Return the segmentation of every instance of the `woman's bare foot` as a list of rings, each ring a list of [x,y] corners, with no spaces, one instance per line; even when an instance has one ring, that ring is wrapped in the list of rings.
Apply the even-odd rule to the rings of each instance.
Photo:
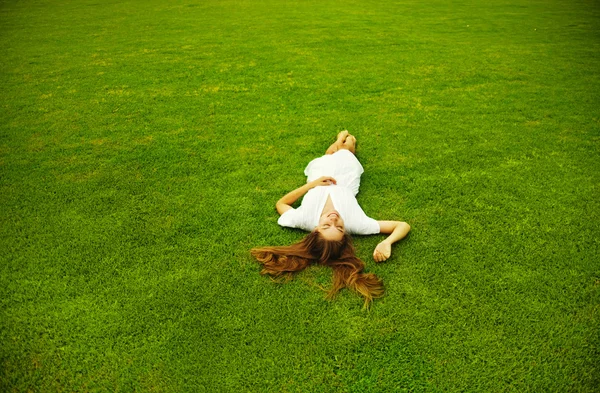
[[[355,154],[356,148],[356,138],[352,135],[346,130],[345,130],[338,133],[336,142],[335,142],[327,149],[326,154],[332,154],[336,152],[341,149],[347,150]]]
[[[344,143],[346,138],[349,134],[350,133],[346,130],[342,130],[344,131],[339,132],[337,136],[337,141],[341,143],[342,144]]]
[[[349,131],[345,130],[338,133],[336,141],[327,149],[326,154],[332,154],[336,152],[340,149],[347,149],[347,148],[345,144],[349,135]]]
[[[354,154],[356,149],[356,138],[352,135],[348,134],[343,144],[343,148],[348,150]]]

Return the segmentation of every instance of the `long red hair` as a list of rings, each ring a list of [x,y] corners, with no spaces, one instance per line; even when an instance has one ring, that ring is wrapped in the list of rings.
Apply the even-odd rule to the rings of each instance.
[[[294,273],[303,270],[312,262],[331,267],[333,271],[333,286],[326,297],[333,298],[342,288],[347,287],[365,298],[365,307],[369,306],[374,298],[382,297],[384,291],[382,281],[372,273],[362,273],[365,265],[356,255],[349,235],[345,234],[341,241],[325,240],[318,231],[313,231],[300,241],[289,246],[262,247],[252,249],[251,253],[263,266],[261,273],[275,277],[291,278]]]

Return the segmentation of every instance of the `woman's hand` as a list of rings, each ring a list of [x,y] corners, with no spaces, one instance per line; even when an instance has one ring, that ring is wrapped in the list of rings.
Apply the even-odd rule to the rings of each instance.
[[[374,260],[377,262],[382,262],[388,259],[391,255],[391,244],[385,241],[383,241],[377,245],[374,251],[373,256]]]
[[[312,189],[313,188],[319,186],[328,186],[334,184],[334,185],[338,182],[332,177],[327,176],[323,176],[309,183]]]
[[[292,208],[292,204],[305,194],[311,189],[318,186],[328,186],[336,183],[335,178],[324,176],[311,182],[307,183],[300,187],[290,192],[281,198],[276,204],[276,208],[277,212],[281,215]]]
[[[388,259],[391,255],[391,248],[394,243],[402,239],[407,235],[411,228],[409,224],[405,222],[395,221],[378,221],[380,228],[380,233],[389,235],[385,240],[378,244],[373,254],[373,257],[376,262],[382,262]]]

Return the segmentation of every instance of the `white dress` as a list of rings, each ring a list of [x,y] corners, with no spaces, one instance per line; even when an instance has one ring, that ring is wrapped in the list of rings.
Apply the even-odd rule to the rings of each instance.
[[[376,234],[380,232],[380,227],[376,220],[367,216],[358,203],[356,199],[360,184],[360,177],[365,170],[352,152],[342,149],[333,154],[322,156],[311,161],[307,166],[304,173],[307,177],[307,182],[315,180],[322,176],[332,176],[338,184],[327,186],[318,186],[308,191],[304,196],[300,206],[295,209],[290,209],[280,216],[278,224],[282,226],[302,229],[310,232],[316,228],[328,196],[330,196],[335,209],[343,219],[346,231],[351,234],[362,235]]]

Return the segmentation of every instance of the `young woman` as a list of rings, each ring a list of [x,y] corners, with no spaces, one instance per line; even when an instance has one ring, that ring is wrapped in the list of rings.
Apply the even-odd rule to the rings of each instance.
[[[392,244],[405,237],[411,228],[407,223],[398,221],[377,221],[367,216],[357,202],[356,195],[359,191],[360,177],[364,171],[362,166],[355,156],[356,138],[343,130],[337,135],[337,139],[327,150],[325,155],[311,161],[306,168],[307,183],[283,196],[275,205],[280,216],[278,223],[282,226],[302,229],[310,232],[302,241],[289,246],[253,248],[252,255],[264,266],[260,274],[268,274],[275,277],[288,277],[314,263],[330,266],[333,270],[333,285],[327,297],[333,297],[340,289],[347,287],[365,297],[365,306],[369,306],[373,299],[383,295],[383,284],[373,273],[361,273],[365,265],[355,254],[350,235],[389,234],[387,238],[378,244],[374,250],[373,257],[376,262],[382,262],[390,257]],[[291,206],[302,197],[304,197],[300,206],[296,209]]]

